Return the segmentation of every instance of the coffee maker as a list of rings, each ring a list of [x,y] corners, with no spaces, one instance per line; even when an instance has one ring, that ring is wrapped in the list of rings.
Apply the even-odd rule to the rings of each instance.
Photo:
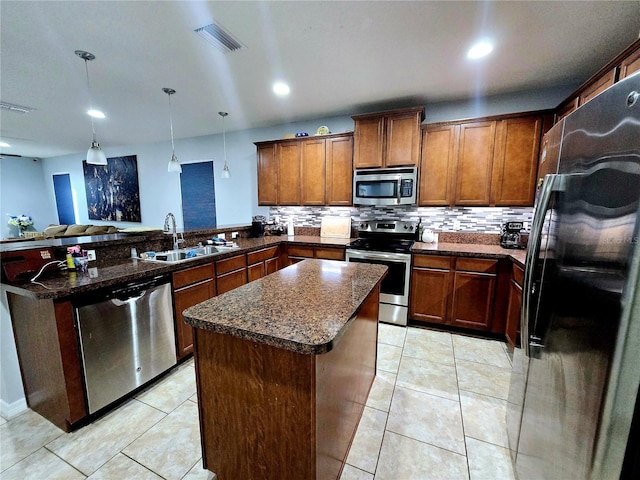
[[[526,248],[526,243],[521,232],[524,226],[523,222],[507,222],[503,225],[500,240],[500,244],[503,248],[516,249],[522,249]]]
[[[252,218],[251,233],[251,237],[256,238],[264,236],[264,227],[266,219],[264,216],[259,215]]]

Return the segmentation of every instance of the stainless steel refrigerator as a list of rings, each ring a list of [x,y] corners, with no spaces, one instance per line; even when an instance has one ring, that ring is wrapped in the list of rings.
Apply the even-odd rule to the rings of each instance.
[[[537,198],[526,260],[521,320],[521,348],[515,349],[507,414],[509,445],[519,480],[640,478],[638,386],[640,382],[640,124],[640,72],[619,82],[577,110],[553,127],[550,135],[559,140],[545,154],[555,156],[546,160],[558,163],[556,173],[546,176]]]

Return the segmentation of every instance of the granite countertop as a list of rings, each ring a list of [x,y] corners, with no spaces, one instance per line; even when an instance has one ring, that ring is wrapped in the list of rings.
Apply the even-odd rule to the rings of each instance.
[[[307,259],[187,309],[183,313],[184,321],[194,327],[241,338],[304,354],[321,354],[330,351],[343,332],[349,321],[355,314],[371,291],[387,272],[387,266],[329,260]]]
[[[435,243],[431,243],[415,242],[412,248],[412,253],[420,253],[442,255],[471,256],[485,258],[507,258],[524,268],[526,254],[526,250],[514,249],[505,249],[499,245],[489,244],[445,243],[441,242]]]
[[[197,257],[183,262],[171,263],[156,261],[139,260],[128,258],[114,260],[106,265],[92,268],[90,264],[87,272],[64,271],[53,275],[44,275],[35,283],[18,283],[14,284],[2,283],[2,288],[10,292],[39,299],[54,299],[66,297],[90,291],[164,274],[168,274],[180,270],[265,248],[279,245],[286,242],[303,245],[322,245],[338,247],[345,247],[352,239],[345,239],[323,238],[316,236],[265,236],[258,238],[244,238],[235,240],[239,248],[235,249],[224,250],[214,255]]]

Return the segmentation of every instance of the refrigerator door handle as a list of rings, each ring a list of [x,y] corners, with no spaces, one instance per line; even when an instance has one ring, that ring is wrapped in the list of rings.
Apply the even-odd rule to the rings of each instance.
[[[531,233],[525,263],[525,268],[523,294],[521,313],[521,343],[525,356],[529,357],[531,353],[530,349],[531,331],[533,324],[530,317],[532,313],[531,308],[531,296],[536,293],[537,286],[534,282],[535,275],[534,274],[540,251],[542,232],[545,218],[558,175],[546,175],[541,188],[535,215],[532,224]],[[540,342],[534,342],[536,347],[542,346]]]

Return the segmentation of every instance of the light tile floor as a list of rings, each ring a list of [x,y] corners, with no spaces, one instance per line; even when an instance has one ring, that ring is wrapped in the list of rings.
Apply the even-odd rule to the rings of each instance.
[[[377,375],[340,480],[514,479],[506,441],[505,415],[510,373],[510,362],[504,343],[423,329],[380,324]],[[170,374],[111,412],[76,432],[66,434],[30,410],[10,420],[0,419],[0,479],[120,480],[129,479],[205,480],[213,477],[201,467],[200,445],[193,361],[189,360]]]

